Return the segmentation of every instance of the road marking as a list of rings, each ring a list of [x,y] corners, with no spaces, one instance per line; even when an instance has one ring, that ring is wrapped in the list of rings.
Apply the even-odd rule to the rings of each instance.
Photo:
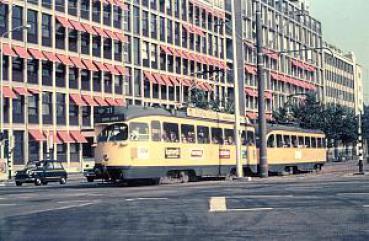
[[[226,198],[234,199],[247,198],[245,199],[262,198],[293,198],[296,196],[292,195],[257,195],[249,194],[251,195],[247,195],[233,196],[228,197]]]
[[[337,193],[336,195],[340,196],[345,195],[369,195],[369,193]]]
[[[223,212],[227,211],[226,200],[226,198],[224,197],[211,197],[209,201],[209,212]]]
[[[157,198],[151,197],[153,198],[147,197],[149,198],[135,198],[125,199],[125,201],[130,201],[145,200],[168,200],[168,198]]]
[[[209,200],[209,212],[224,212],[231,211],[229,212],[240,211],[263,211],[274,210],[274,208],[268,207],[253,208],[245,209],[228,209],[227,206],[226,201],[226,197],[211,197]],[[284,208],[287,209],[289,208]]]
[[[45,212],[61,210],[69,209],[74,208],[82,207],[91,205],[96,204],[91,202],[89,203],[85,203],[76,205],[72,205],[60,207],[52,208],[48,209],[36,210],[29,212],[25,213],[28,214],[33,214]]]
[[[0,204],[0,206],[16,206],[16,204],[9,204],[3,203],[5,204]]]
[[[369,208],[369,205],[363,205],[364,208]]]

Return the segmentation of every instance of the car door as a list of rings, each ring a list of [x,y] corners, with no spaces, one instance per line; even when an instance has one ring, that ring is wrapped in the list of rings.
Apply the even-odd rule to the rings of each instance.
[[[54,168],[53,163],[48,161],[44,165],[44,176],[47,181],[54,181],[55,179]]]
[[[59,162],[54,162],[54,171],[55,177],[56,179],[60,179],[60,178],[65,176],[65,172],[63,168],[61,163]]]

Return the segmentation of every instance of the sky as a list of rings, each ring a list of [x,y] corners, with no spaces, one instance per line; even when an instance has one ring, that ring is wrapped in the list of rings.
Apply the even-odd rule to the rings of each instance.
[[[364,85],[364,98],[369,105],[369,13],[369,0],[310,0],[310,12],[313,17],[321,21],[322,25],[323,35],[324,40],[338,47],[346,52],[353,51],[357,57],[359,64],[363,65]]]

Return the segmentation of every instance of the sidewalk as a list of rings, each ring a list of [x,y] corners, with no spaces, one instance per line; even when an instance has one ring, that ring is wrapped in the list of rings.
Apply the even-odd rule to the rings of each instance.
[[[358,160],[349,160],[351,161],[335,162],[329,162],[324,165],[320,174],[326,174],[330,173],[352,175],[355,173],[358,173],[359,169],[358,164]],[[364,166],[364,172],[369,172],[369,164],[365,161],[363,162]]]

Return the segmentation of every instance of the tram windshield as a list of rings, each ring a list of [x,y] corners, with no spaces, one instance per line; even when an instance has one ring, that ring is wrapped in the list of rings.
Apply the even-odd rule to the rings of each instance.
[[[98,142],[104,142],[119,141],[123,141],[128,139],[128,127],[126,124],[122,123],[117,123],[108,126],[102,131],[98,137]]]

